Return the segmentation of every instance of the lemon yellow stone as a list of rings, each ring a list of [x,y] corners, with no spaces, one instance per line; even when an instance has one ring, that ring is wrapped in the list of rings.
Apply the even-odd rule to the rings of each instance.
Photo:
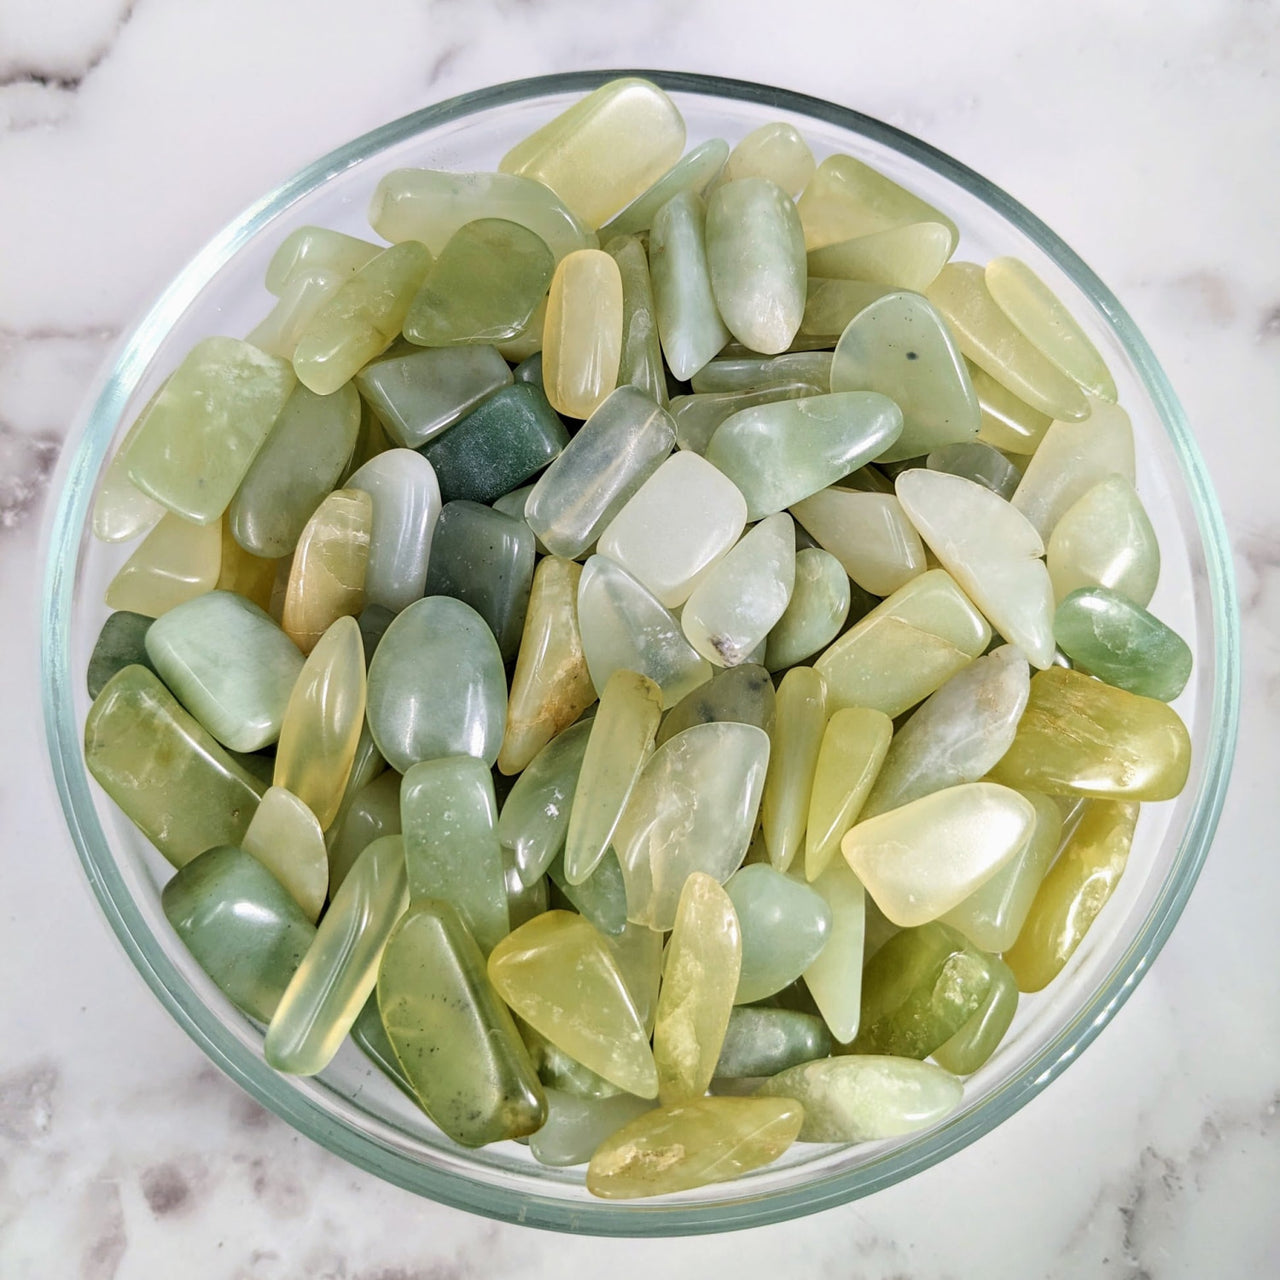
[[[812,176],[816,167],[812,152],[802,136],[794,126],[784,121],[774,121],[761,126],[744,136],[729,154],[720,175],[721,184],[745,178],[761,178],[771,180],[791,198],[798,196]]]
[[[811,888],[825,901],[831,916],[830,932],[822,949],[803,974],[804,984],[833,1038],[842,1045],[851,1042],[857,1034],[860,1020],[862,977],[866,941],[867,901],[863,886],[843,858],[836,857],[812,883]]]
[[[245,550],[236,540],[231,530],[229,517],[221,521],[221,555],[218,578],[214,588],[241,595],[265,611],[269,608],[277,571],[277,559],[264,558]]]
[[[113,610],[126,610],[154,618],[215,588],[218,582],[222,560],[222,534],[219,522],[199,526],[173,513],[166,513],[125,562],[108,585],[104,601]]]
[[[971,361],[966,361],[970,379],[980,407],[980,425],[978,440],[1001,450],[1020,455],[1033,454],[1053,421],[1051,417],[1028,405]]]
[[[587,419],[616,386],[622,348],[623,304],[622,279],[617,262],[605,252],[586,248],[567,255],[556,268],[549,291],[542,350],[544,391],[553,408],[568,417]]]
[[[770,736],[771,747],[761,806],[762,828],[771,863],[779,871],[787,871],[801,846],[810,807],[812,790],[827,719],[826,683],[820,673],[811,667],[797,667],[787,672],[778,686],[774,729]]]
[[[855,237],[812,250],[807,255],[807,271],[811,277],[855,280],[881,285],[887,288],[922,292],[935,279],[951,252],[952,232],[940,222],[921,221]]]
[[[265,792],[241,841],[241,847],[264,865],[286,889],[312,923],[318,919],[328,893],[329,867],[323,834],[314,813],[296,796],[281,786],[272,786]]]
[[[837,558],[849,577],[867,592],[885,598],[926,570],[924,543],[894,494],[862,491],[833,485],[794,504],[790,511],[818,545]]]

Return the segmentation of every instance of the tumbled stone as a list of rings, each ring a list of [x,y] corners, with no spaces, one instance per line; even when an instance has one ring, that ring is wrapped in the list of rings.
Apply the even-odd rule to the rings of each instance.
[[[259,861],[287,891],[312,924],[318,919],[328,893],[329,868],[323,834],[314,813],[296,796],[282,787],[273,785],[264,794],[241,842],[241,848]]]
[[[613,955],[625,983],[635,1003],[638,1015],[647,1034],[651,1035],[653,1031],[660,988],[664,954],[664,933],[650,929],[646,926],[628,922],[619,933],[605,936],[605,940]]]
[[[797,1064],[827,1056],[831,1048],[831,1038],[821,1018],[794,1010],[739,1006],[732,1009],[719,1058],[715,1065],[715,1078],[734,1079],[768,1077]]]
[[[774,687],[767,671],[757,664],[746,663],[717,673],[712,679],[687,695],[665,715],[656,738],[656,745],[660,746],[678,733],[694,725],[719,721],[753,724],[770,733],[773,729],[775,717],[775,696]]]
[[[623,298],[621,274],[617,262],[602,250],[586,249],[569,254],[557,267],[549,291],[543,341],[543,386],[548,401],[556,411],[572,418],[587,419],[616,387],[622,346]]]
[[[799,667],[787,672],[778,686],[775,724],[770,736],[771,747],[761,809],[763,836],[771,864],[779,871],[787,871],[800,847],[805,830],[814,778],[827,719],[826,688],[822,676],[813,668]]]
[[[109,680],[126,667],[137,664],[151,669],[151,663],[145,649],[145,638],[153,619],[142,614],[121,610],[108,615],[100,631],[89,660],[86,677],[89,698],[95,699]]]
[[[281,241],[266,269],[264,284],[269,292],[278,296],[282,294],[288,284],[300,271],[318,268],[334,272],[343,278],[353,275],[380,253],[380,246],[323,226],[305,225],[295,229]]]
[[[863,962],[866,949],[867,902],[864,888],[842,857],[834,858],[810,886],[826,903],[831,915],[831,929],[825,945],[803,973],[804,984],[833,1038],[844,1045],[854,1040],[860,1020]]]
[[[811,277],[848,279],[874,283],[888,288],[923,292],[935,279],[951,252],[952,232],[940,222],[921,221],[853,237],[811,250],[807,255],[808,271]]]
[[[243,549],[232,534],[229,520],[225,518],[220,522],[221,536],[221,557],[215,589],[229,591],[242,596],[263,609],[269,611],[279,567],[278,560],[259,557]]]
[[[893,593],[926,569],[925,547],[894,493],[866,492],[832,485],[794,504],[791,512],[819,546],[836,557],[846,574],[868,593],[883,597]]]
[[[349,273],[303,263],[288,277],[273,308],[246,336],[247,341],[270,355],[291,361],[299,340],[323,305],[331,298],[349,277]],[[380,246],[371,246],[375,254],[380,250]]]
[[[735,1004],[748,1004],[776,993],[800,976],[820,954],[831,932],[831,912],[824,899],[808,886],[763,864],[754,864],[739,869],[724,886],[737,914],[742,940],[742,959]]]
[[[387,769],[387,764],[375,744],[366,720],[361,726],[350,771],[339,802],[336,816],[326,832],[326,846],[332,847],[340,826],[351,809],[358,794]]]
[[[996,448],[979,440],[944,445],[929,452],[926,461],[928,469],[962,476],[982,485],[1006,500],[1011,499],[1021,479],[1021,472]]]
[[[1153,596],[1160,572],[1160,549],[1152,524],[1132,484],[1121,475],[1112,475],[1091,488],[1060,516],[1048,540],[1046,562],[1058,602],[1082,587],[1106,587],[1144,608]]]
[[[515,929],[549,909],[549,886],[545,876],[538,877],[530,884],[526,885],[521,878],[514,856],[509,849],[502,848],[501,853],[505,893],[510,928]]]
[[[971,383],[978,398],[981,414],[981,424],[978,439],[998,449],[1019,455],[1033,454],[1052,423],[1052,418],[1027,404],[972,362],[966,361]]]
[[[845,330],[864,311],[874,303],[892,292],[881,285],[863,281],[808,277],[805,309],[796,341],[820,347],[834,348]]]
[[[1012,972],[1000,958],[990,955],[987,959],[991,979],[987,994],[977,1009],[951,1037],[932,1051],[932,1057],[940,1066],[956,1075],[967,1075],[975,1071],[989,1059],[1009,1029],[1017,1009],[1018,991]]]
[[[609,240],[604,248],[618,265],[623,291],[622,341],[617,381],[619,387],[632,386],[643,392],[660,405],[666,406],[668,396],[647,254],[639,236],[628,236]]]
[[[886,753],[891,752],[892,723],[884,713],[868,708],[846,708],[833,712],[823,731],[815,763],[807,817],[804,870],[806,878],[811,882],[819,878],[839,851],[842,838],[857,821],[886,760]]]
[[[794,586],[787,608],[769,633],[764,666],[771,672],[781,671],[814,655],[833,640],[848,617],[851,601],[848,575],[836,557],[819,547],[806,547],[796,552]]]
[[[578,1098],[596,1100],[621,1096],[634,1097],[575,1059],[517,1015],[513,1015],[515,1023],[540,1079],[544,1085]]]
[[[563,853],[555,858],[548,868],[547,877],[559,894],[559,899],[552,904],[561,907],[566,904],[594,926],[606,940],[620,936],[626,930],[628,907],[625,881],[616,854],[609,848],[587,877],[573,884],[565,876]]]
[[[329,888],[332,899],[361,853],[376,840],[385,836],[401,834],[400,788],[402,775],[389,769],[367,783],[353,796],[347,812],[329,829],[328,838],[330,877]]]
[[[142,428],[160,392],[158,389],[134,420],[99,477],[91,517],[94,536],[101,541],[114,542],[129,540],[149,530],[166,514],[166,508],[133,484],[128,475],[130,447]]]
[[[721,393],[752,392],[801,384],[811,386],[813,393],[822,393],[830,389],[832,353],[824,351],[796,351],[770,357],[750,356],[724,356],[711,361],[693,376],[691,384],[695,393]]]
[[[601,238],[631,236],[650,230],[656,212],[675,195],[686,189],[703,196],[723,167],[729,152],[728,142],[715,137],[693,148],[629,205],[601,229]]]
[[[751,178],[767,179],[778,185],[790,199],[801,192],[814,173],[815,167],[814,157],[803,137],[793,125],[782,121],[774,121],[761,126],[745,135],[729,154],[720,177],[722,183]]]
[[[351,1039],[370,1060],[381,1071],[417,1106],[421,1104],[408,1077],[399,1062],[381,1019],[375,992],[369,996],[353,1024],[350,1033]]]
[[[828,387],[798,378],[789,381],[777,382],[756,389],[699,393],[673,397],[670,402],[670,410],[675,428],[676,442],[679,448],[703,455],[719,426],[742,410],[785,400],[793,400],[826,393]]]
[[[587,1162],[597,1147],[621,1126],[653,1108],[652,1101],[621,1093],[606,1099],[588,1099],[547,1087],[547,1117],[543,1125],[529,1137],[529,1151],[539,1163],[552,1167],[567,1167]]]

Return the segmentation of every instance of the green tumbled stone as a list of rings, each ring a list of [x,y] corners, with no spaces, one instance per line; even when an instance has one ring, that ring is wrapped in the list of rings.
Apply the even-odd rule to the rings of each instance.
[[[691,384],[695,393],[725,393],[758,391],[800,383],[810,385],[815,393],[820,393],[829,389],[833,353],[825,351],[800,351],[765,358],[757,356],[723,356],[713,360],[692,377]]]
[[[601,229],[602,237],[630,236],[650,229],[655,214],[671,197],[686,189],[702,195],[721,171],[729,154],[729,146],[725,140],[716,138],[702,143],[692,149],[650,187]]]
[[[547,1088],[547,1118],[543,1125],[529,1140],[530,1152],[539,1163],[553,1167],[564,1167],[585,1163],[601,1143],[621,1126],[652,1108],[651,1101],[624,1094],[605,1099],[584,1099],[562,1091]]]
[[[996,448],[979,440],[967,442],[947,444],[928,452],[926,464],[929,469],[963,476],[983,485],[1006,500],[1011,499],[1021,479],[1021,472]]]
[[[791,1010],[736,1006],[732,1011],[715,1071],[716,1078],[745,1078],[771,1076],[794,1065],[828,1056],[832,1046],[831,1038],[822,1020],[812,1015]]]
[[[778,672],[807,659],[832,641],[849,615],[851,600],[850,579],[838,559],[819,547],[805,547],[796,553],[794,588],[786,610],[769,633],[764,666],[771,672]]]
[[[785,400],[793,400],[827,392],[825,381],[821,384],[798,378],[753,389],[714,391],[672,397],[670,406],[678,447],[703,455],[718,427],[741,410]]]
[[[518,650],[530,594],[536,553],[533,534],[525,523],[483,505],[465,500],[445,503],[433,534],[425,591],[428,596],[450,596],[469,604],[491,626],[504,661],[512,661]]]
[[[447,1135],[464,1146],[473,1147],[532,1134],[546,1119],[546,1101],[530,1059],[511,1016],[486,977],[484,959],[457,912],[448,903],[429,901],[416,905],[401,921],[385,946],[377,981],[378,1008],[394,1053],[424,1110]]]
[[[291,280],[304,270],[320,269],[333,272],[344,278],[351,276],[380,253],[380,247],[367,241],[321,226],[305,225],[291,232],[280,244],[267,267],[264,284],[270,293],[280,296]]]
[[[564,870],[563,853],[552,860],[548,868],[548,874],[553,884],[567,902],[582,916],[608,937],[620,936],[627,926],[627,897],[625,884],[618,859],[611,849],[607,851],[586,878],[575,885],[568,880]]]
[[[694,725],[718,721],[728,721],[755,725],[770,734],[773,730],[775,714],[775,691],[768,672],[759,664],[746,663],[719,672],[710,681],[689,693],[665,715],[655,741],[655,746],[660,746],[678,733]]]
[[[108,614],[96,641],[88,663],[86,679],[90,698],[95,699],[109,680],[126,667],[137,664],[154,670],[146,652],[145,638],[154,619],[144,615],[123,610]]]
[[[1056,642],[1077,667],[1127,692],[1170,702],[1182,692],[1191,673],[1193,662],[1191,650],[1179,635],[1145,609],[1118,592],[1102,587],[1087,587],[1072,592],[1059,605],[1053,622]]]
[[[642,243],[637,236],[627,236],[611,240],[604,248],[617,264],[622,282],[623,301],[622,345],[617,378],[618,387],[631,386],[642,391],[660,405],[665,406],[667,402],[666,376],[662,358],[648,258]]]
[[[366,1001],[351,1028],[351,1038],[368,1058],[404,1093],[420,1106],[412,1084],[395,1056],[395,1052],[381,1019],[375,990]]]
[[[540,350],[519,363],[513,371],[513,381],[541,386],[543,382],[542,355]]]
[[[808,268],[810,276],[866,281],[894,289],[922,291],[935,279],[951,252],[953,232],[939,222],[921,221],[849,238],[808,252]]]
[[[545,876],[540,876],[527,885],[523,881],[511,850],[501,848],[504,884],[510,929],[515,929],[549,909],[549,885]]]
[[[330,898],[335,894],[358,857],[369,844],[380,837],[401,834],[400,786],[402,777],[394,770],[387,770],[369,782],[355,794],[346,813],[339,818],[331,829],[328,844],[330,871]]]
[[[724,885],[737,913],[742,935],[742,962],[735,1004],[748,1004],[775,993],[799,977],[821,951],[831,931],[832,914],[824,898],[809,887],[761,863],[742,867]]]
[[[952,1037],[933,1050],[932,1056],[940,1066],[956,1075],[966,1075],[975,1071],[989,1059],[1008,1030],[1016,1012],[1019,996],[1016,981],[1008,966],[999,957],[989,956],[987,960],[991,974],[991,984],[986,996],[979,1007]]]
[[[515,1023],[540,1079],[544,1085],[581,1099],[598,1100],[630,1095],[572,1057],[517,1015]]]

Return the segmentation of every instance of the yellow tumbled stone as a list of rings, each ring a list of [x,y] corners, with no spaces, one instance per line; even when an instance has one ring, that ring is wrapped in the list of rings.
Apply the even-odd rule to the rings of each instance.
[[[859,236],[811,250],[808,254],[808,270],[810,277],[863,281],[889,288],[921,292],[931,284],[946,261],[952,246],[951,231],[939,222],[915,222]]]
[[[730,152],[716,185],[744,178],[765,178],[775,183],[794,199],[803,189],[815,171],[815,159],[803,137],[793,125],[782,121],[774,121],[759,127],[746,135]]]
[[[328,895],[329,867],[323,833],[313,811],[294,794],[280,786],[272,786],[264,794],[241,842],[241,847],[266,867],[285,888],[314,924]]]
[[[372,498],[362,489],[335,490],[322,502],[303,530],[290,565],[281,619],[282,628],[305,654],[310,652],[335,620],[341,617],[358,615],[365,605],[365,585],[372,525]]]
[[[544,390],[553,408],[569,417],[586,419],[616,387],[622,347],[623,295],[620,270],[615,260],[602,250],[586,249],[568,254],[556,268],[548,297],[542,344]]]
[[[231,531],[229,518],[224,517],[221,522],[221,555],[218,578],[215,584],[216,589],[233,592],[247,598],[265,611],[269,609],[277,568],[277,560],[255,555],[245,550],[235,539]]]
[[[779,871],[787,871],[802,843],[810,805],[810,797],[827,718],[826,685],[821,674],[811,667],[795,667],[784,675],[777,692],[774,727],[770,734],[771,748],[761,804],[762,829],[771,864]]]
[[[171,513],[165,515],[135,550],[108,585],[104,600],[109,608],[157,617],[174,607],[214,589],[218,582],[222,556],[222,535],[219,521],[199,526]]]

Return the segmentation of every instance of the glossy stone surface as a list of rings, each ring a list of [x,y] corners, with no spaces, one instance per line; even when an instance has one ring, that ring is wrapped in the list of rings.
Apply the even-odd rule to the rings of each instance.
[[[269,611],[275,584],[279,571],[279,561],[260,557],[244,550],[235,539],[229,527],[229,518],[219,522],[221,533],[221,556],[216,589],[234,592],[248,599],[259,607]]]
[[[666,377],[657,325],[656,311],[646,250],[639,237],[633,235],[610,239],[604,248],[618,265],[623,291],[622,343],[619,362],[618,385],[635,387],[664,407],[667,401]]]
[[[851,599],[848,575],[837,558],[821,548],[808,546],[796,552],[793,592],[786,610],[769,633],[764,666],[771,672],[777,672],[811,657],[833,640],[848,617]]]
[[[419,761],[454,755],[473,755],[492,765],[497,758],[506,719],[506,683],[500,653],[489,626],[470,606],[449,597],[437,596],[419,600],[404,610],[388,628],[368,670],[367,721],[379,750],[393,768],[403,772]]]
[[[807,255],[808,272],[811,277],[849,279],[877,284],[887,288],[922,292],[936,277],[951,252],[952,232],[940,222],[921,221],[853,237],[812,250]]]
[[[825,902],[831,914],[831,929],[824,947],[803,973],[804,985],[835,1041],[846,1045],[854,1039],[860,1022],[862,979],[867,930],[867,899],[862,885],[843,858],[835,858],[810,886]]]
[[[150,529],[165,515],[165,507],[134,485],[128,474],[130,448],[143,426],[162,389],[163,383],[134,420],[100,474],[92,511],[92,527],[94,536],[101,541],[114,542],[129,540]]]
[[[348,273],[316,265],[310,266],[304,263],[284,283],[275,306],[247,335],[246,340],[271,355],[291,362],[299,340],[321,308],[350,277]],[[380,246],[369,245],[376,255]]]
[[[956,1075],[966,1075],[975,1071],[989,1059],[1009,1029],[1017,1009],[1018,993],[1016,982],[1008,966],[996,956],[988,956],[987,961],[991,976],[987,994],[978,1008],[951,1038],[932,1050],[932,1056],[939,1066]]]
[[[267,267],[264,283],[269,292],[279,296],[288,284],[301,270],[318,268],[332,271],[348,278],[369,262],[380,250],[376,244],[323,226],[305,225],[294,230],[282,240]]]
[[[616,386],[622,345],[623,299],[620,270],[613,258],[600,250],[579,250],[566,257],[556,269],[550,288],[543,338],[543,385],[548,401],[556,411],[572,418],[587,419]]]
[[[272,786],[265,792],[241,841],[241,848],[259,861],[287,891],[311,923],[316,921],[327,897],[329,882],[329,867],[323,834],[314,814],[301,800],[281,786]]]
[[[386,943],[377,979],[377,996],[383,1024],[396,1056],[425,1112],[455,1141],[469,1148],[535,1133],[547,1116],[546,1100],[528,1054],[509,1013],[486,977],[484,959],[457,912],[447,902],[427,901],[413,906]]]
[[[925,546],[895,495],[829,486],[793,505],[792,514],[819,546],[834,556],[850,578],[871,595],[886,597],[926,570]]]
[[[529,1139],[530,1152],[539,1163],[552,1167],[565,1167],[586,1163],[599,1145],[625,1123],[652,1109],[654,1103],[625,1093],[604,1099],[581,1098],[553,1088],[546,1088],[547,1119]]]
[[[786,872],[801,846],[810,805],[813,782],[827,719],[826,688],[822,676],[811,667],[799,667],[787,672],[778,686],[775,725],[770,735],[771,749],[761,808],[762,833],[772,866]]]
[[[631,236],[650,230],[656,212],[675,195],[687,189],[702,196],[721,170],[729,153],[728,143],[722,139],[714,138],[701,143],[682,156],[665,174],[601,229],[601,238]]]
[[[883,912],[892,922],[907,927],[934,920],[953,908],[1015,856],[1033,829],[1036,813],[1029,800],[1006,786],[980,782],[963,784],[932,793],[899,808],[858,823],[845,836],[841,845],[844,856]]]
[[[732,1010],[715,1070],[716,1079],[731,1079],[768,1077],[797,1064],[827,1056],[831,1049],[831,1038],[822,1020],[812,1015],[787,1009],[737,1006]]]
[[[978,398],[981,412],[981,424],[978,440],[999,449],[1023,456],[1034,453],[1052,423],[1050,416],[1031,407],[970,361],[966,361],[971,383]]]
[[[131,665],[151,666],[145,647],[145,638],[153,620],[145,615],[122,610],[109,614],[102,626],[90,657],[87,669],[86,680],[89,697],[95,699],[109,680],[120,671]]]
[[[717,673],[710,681],[691,692],[665,715],[656,738],[656,745],[660,746],[678,733],[697,724],[724,721],[756,725],[768,733],[772,732],[775,719],[775,690],[768,673],[758,664],[746,663]]]
[[[1011,499],[1021,479],[1021,472],[996,448],[978,439],[970,442],[949,444],[932,450],[927,455],[926,464],[929,469],[962,476],[982,485],[1006,500]]]
[[[408,1097],[417,1105],[421,1105],[410,1081],[399,1062],[381,1019],[375,990],[367,1000],[352,1025],[349,1037],[373,1063]]]
[[[207,593],[216,585],[220,573],[222,536],[218,523],[196,525],[176,515],[165,514],[109,582],[103,601],[110,609],[130,611],[157,618],[172,608]]]
[[[806,379],[797,378],[752,389],[700,393],[673,397],[670,403],[678,447],[704,456],[716,429],[742,409],[826,393],[827,387]]]
[[[770,357],[752,356],[723,356],[711,361],[693,376],[691,384],[696,393],[723,393],[750,392],[802,384],[810,386],[815,394],[829,391],[832,353],[821,351],[797,351]]]
[[[351,809],[356,796],[387,769],[386,761],[377,749],[366,721],[361,727],[351,768],[338,807],[338,812],[326,833],[326,845],[331,847],[341,824]]]
[[[400,788],[402,775],[389,768],[369,782],[355,794],[347,811],[330,830],[326,842],[329,848],[330,898],[334,896],[362,851],[376,840],[385,836],[401,834]]]
[[[294,899],[258,859],[232,844],[209,848],[182,867],[161,891],[161,906],[168,921],[198,964],[239,1010],[261,1022],[268,1022],[315,935],[315,928]]]
[[[553,897],[552,905],[558,907],[567,906],[595,927],[606,940],[619,937],[627,927],[627,898],[625,881],[616,854],[609,848],[586,878],[573,884],[565,876],[563,854],[556,857],[548,868],[547,877],[559,896]]]
[[[591,1158],[586,1177],[588,1190],[605,1199],[628,1199],[665,1194],[732,1179],[775,1160],[793,1143],[804,1119],[800,1105],[788,1098],[750,1098],[710,1097],[671,1107],[663,1107],[643,1114],[608,1137]]]
[[[1066,510],[1055,525],[1047,543],[1047,565],[1058,602],[1080,588],[1098,586],[1111,589],[1144,608],[1153,596],[1160,572],[1160,549],[1154,530],[1140,498],[1129,481],[1122,476],[1112,475],[1091,488]]]
[[[795,127],[787,122],[775,121],[760,126],[744,136],[729,155],[720,178],[723,183],[750,178],[767,179],[779,186],[788,198],[794,198],[801,192],[814,173],[815,165],[814,157],[803,137]]]
[[[629,922],[618,934],[606,935],[605,940],[613,954],[620,972],[635,1003],[638,1015],[647,1034],[652,1034],[660,988],[664,954],[664,933],[650,929],[646,926]]]
[[[510,850],[503,848],[501,852],[507,908],[510,928],[515,929],[549,909],[549,886],[546,877],[539,877],[527,886],[521,878],[513,855]]]
[[[739,869],[724,886],[737,914],[742,937],[742,959],[735,1004],[749,1004],[777,992],[800,976],[819,955],[831,933],[831,912],[824,899],[810,887],[764,864],[752,864]]]
[[[1123,594],[1098,586],[1073,591],[1060,604],[1055,615],[1055,637],[1059,646],[1078,668],[1128,692],[1168,702],[1180,695],[1192,671],[1193,658],[1187,643],[1169,627]]]
[[[1165,800],[1178,795],[1185,783],[1190,764],[1191,746],[1187,729],[1178,714],[1161,702],[1119,689],[1075,671],[1055,666],[1033,677],[1027,708],[1009,751],[991,771],[992,778],[1007,785],[1059,794],[1138,800]]]

